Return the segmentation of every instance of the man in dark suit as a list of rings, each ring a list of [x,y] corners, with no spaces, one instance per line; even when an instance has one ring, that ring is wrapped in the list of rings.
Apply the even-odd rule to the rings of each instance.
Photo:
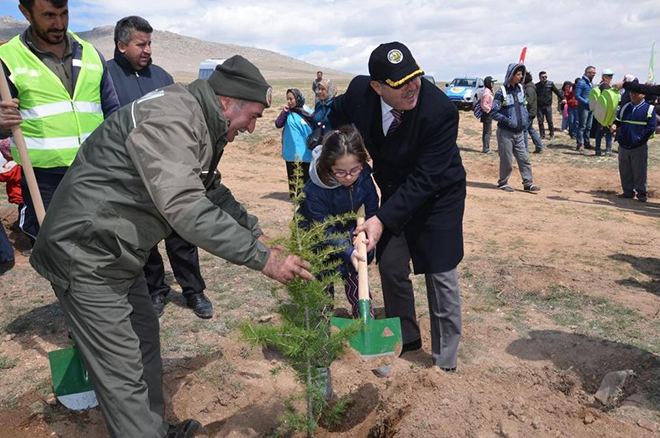
[[[366,230],[369,249],[376,247],[387,317],[400,317],[403,337],[403,352],[421,349],[421,336],[416,317],[412,283],[409,277],[411,258],[415,274],[425,274],[431,322],[433,364],[446,371],[455,371],[461,331],[461,309],[456,267],[463,257],[462,223],[466,193],[466,175],[456,142],[459,118],[457,109],[444,94],[430,82],[421,80],[423,72],[406,46],[398,42],[381,45],[372,52],[369,62],[370,76],[359,76],[352,80],[346,93],[335,98],[330,115],[332,126],[352,123],[360,130],[373,161],[374,176],[383,196],[379,212],[355,232]]]

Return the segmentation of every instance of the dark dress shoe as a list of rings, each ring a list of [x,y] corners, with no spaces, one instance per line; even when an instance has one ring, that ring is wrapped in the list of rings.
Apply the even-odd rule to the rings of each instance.
[[[202,293],[197,293],[186,297],[186,302],[188,307],[193,309],[196,316],[203,319],[208,319],[212,318],[213,314],[213,308],[212,304],[208,298]]]
[[[199,421],[192,419],[187,419],[178,424],[170,426],[165,438],[192,438],[199,432],[203,429],[202,425]]]
[[[159,318],[164,314],[165,301],[165,297],[164,295],[159,293],[151,297],[152,304],[156,313]]]
[[[418,339],[418,340],[408,343],[403,344],[401,354],[403,354],[409,351],[413,351],[418,350],[422,348],[422,343],[421,339]]]
[[[15,260],[14,259],[3,262],[0,262],[0,275],[2,275],[13,268],[15,264]]]

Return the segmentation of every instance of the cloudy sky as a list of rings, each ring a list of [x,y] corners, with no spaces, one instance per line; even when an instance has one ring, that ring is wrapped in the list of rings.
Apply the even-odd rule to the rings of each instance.
[[[528,47],[526,63],[534,74],[546,69],[551,79],[557,82],[578,77],[590,62],[599,70],[610,68],[616,72],[615,81],[627,72],[645,79],[647,75],[652,41],[657,38],[660,52],[660,8],[657,0],[602,0],[595,2],[552,0],[469,1],[387,0],[270,1],[178,0],[83,0],[69,2],[71,30],[87,30],[100,25],[112,24],[125,15],[142,15],[156,28],[211,41],[253,46],[272,50],[319,65],[354,73],[366,73],[369,54],[379,43],[398,40],[407,44],[424,70],[441,80],[466,75],[503,77],[508,63],[518,60],[523,45]],[[0,0],[0,14],[22,19],[17,7],[18,0]],[[658,71],[656,82],[660,74],[660,55],[657,55]]]

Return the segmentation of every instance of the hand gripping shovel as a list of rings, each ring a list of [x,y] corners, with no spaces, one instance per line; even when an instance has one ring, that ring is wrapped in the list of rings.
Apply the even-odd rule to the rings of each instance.
[[[61,350],[49,352],[49,359],[54,392],[58,400],[66,407],[73,410],[81,410],[96,407],[98,403],[86,370],[75,345]],[[28,188],[33,202],[39,225],[41,225],[45,216],[45,211],[43,203],[20,126],[11,127],[14,141],[18,150],[22,168],[27,181]],[[0,95],[3,101],[11,102],[11,95],[4,72],[0,72]]]
[[[372,319],[370,310],[371,301],[369,297],[368,275],[366,245],[363,240],[367,237],[362,231],[357,237],[357,251],[366,261],[358,261],[358,282],[359,316],[363,323],[363,327],[360,332],[349,340],[350,346],[359,353],[361,360],[383,359],[391,361],[400,354],[402,347],[402,340],[400,318]],[[354,319],[338,318],[331,318],[331,326],[340,330],[354,323]],[[358,211],[357,225],[364,224],[364,205]]]

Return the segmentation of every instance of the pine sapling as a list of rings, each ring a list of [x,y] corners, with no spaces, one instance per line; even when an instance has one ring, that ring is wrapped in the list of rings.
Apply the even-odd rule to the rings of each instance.
[[[254,345],[268,346],[280,351],[304,388],[302,394],[290,398],[285,402],[286,410],[281,427],[285,430],[295,430],[305,432],[308,437],[314,437],[319,421],[323,420],[330,426],[338,421],[350,400],[346,397],[331,405],[329,401],[331,394],[329,367],[342,353],[348,341],[361,327],[360,322],[340,332],[330,331],[329,319],[332,315],[334,299],[327,291],[331,285],[343,281],[335,268],[342,262],[335,256],[345,248],[330,245],[327,241],[338,238],[328,233],[328,228],[339,223],[344,223],[355,218],[354,214],[329,217],[322,223],[314,222],[306,226],[300,226],[303,219],[297,210],[304,198],[301,166],[297,164],[293,175],[292,194],[294,217],[289,226],[289,237],[275,241],[289,253],[297,255],[311,264],[310,271],[316,280],[308,281],[297,277],[284,287],[286,294],[282,296],[276,295],[280,300],[279,312],[282,322],[278,325],[257,325],[247,322],[241,326],[242,337]],[[300,413],[295,406],[295,402],[302,399],[306,401],[306,413]]]

